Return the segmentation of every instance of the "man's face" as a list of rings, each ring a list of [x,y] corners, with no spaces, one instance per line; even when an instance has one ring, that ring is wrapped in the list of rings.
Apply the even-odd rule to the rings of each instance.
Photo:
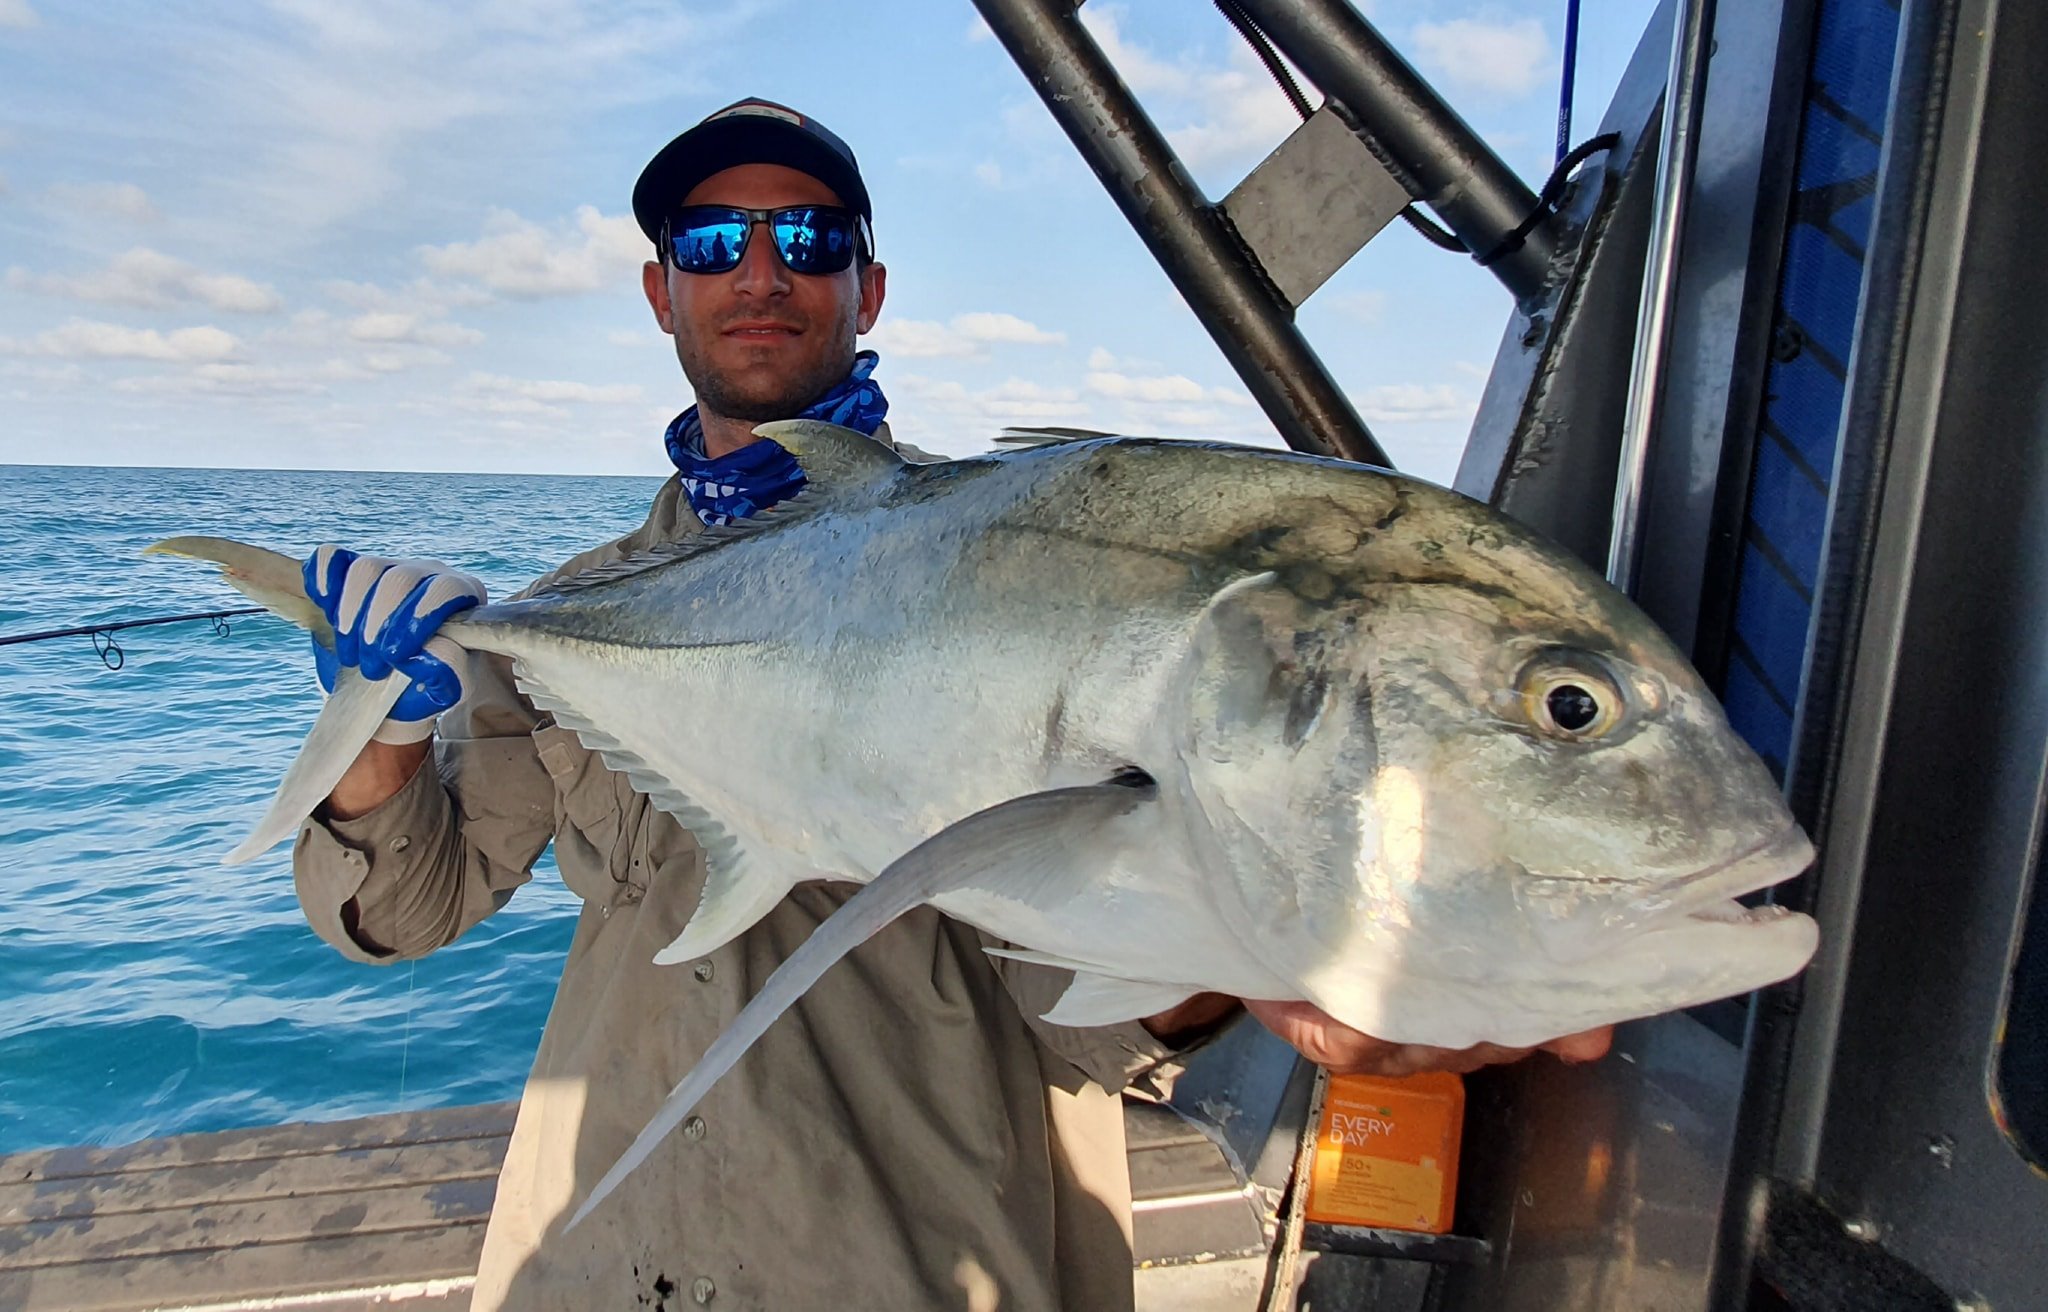
[[[844,377],[852,365],[856,334],[872,328],[884,297],[885,270],[876,262],[820,277],[795,274],[783,264],[764,225],[754,226],[738,266],[725,274],[685,274],[667,263],[648,262],[642,275],[646,294],[662,329],[673,336],[679,361],[704,411],[754,423],[791,417]],[[816,178],[779,165],[748,164],[714,174],[681,199],[681,205],[709,204],[768,210],[804,204],[841,205],[840,197]]]

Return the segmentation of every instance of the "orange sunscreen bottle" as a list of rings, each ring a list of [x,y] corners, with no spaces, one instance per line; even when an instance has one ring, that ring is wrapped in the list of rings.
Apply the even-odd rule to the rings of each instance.
[[[1330,1078],[1321,1116],[1306,1214],[1312,1222],[1442,1233],[1451,1229],[1464,1102],[1463,1082],[1457,1075],[1438,1072],[1399,1078],[1345,1075]]]

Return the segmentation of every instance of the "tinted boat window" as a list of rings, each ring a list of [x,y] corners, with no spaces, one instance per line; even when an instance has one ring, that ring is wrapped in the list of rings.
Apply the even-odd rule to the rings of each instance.
[[[2000,1044],[1997,1050],[1994,1083],[1994,1108],[2001,1127],[2020,1151],[2036,1168],[2048,1169],[2048,888],[2044,888],[2043,865],[2048,865],[2047,851],[2037,861],[2020,950],[2016,958]]]

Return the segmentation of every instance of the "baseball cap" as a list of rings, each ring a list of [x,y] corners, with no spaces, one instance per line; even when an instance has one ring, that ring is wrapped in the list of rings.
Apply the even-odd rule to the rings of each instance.
[[[871,203],[852,150],[837,136],[811,118],[785,106],[751,97],[716,111],[666,144],[644,168],[632,192],[632,205],[637,222],[650,241],[659,243],[662,224],[688,193],[705,179],[728,168],[751,163],[778,164],[805,173],[828,185],[848,207],[872,223]]]

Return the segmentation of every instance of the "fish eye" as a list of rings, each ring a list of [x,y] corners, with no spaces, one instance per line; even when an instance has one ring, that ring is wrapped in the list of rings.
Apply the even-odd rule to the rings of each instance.
[[[1530,725],[1546,736],[1574,742],[1595,740],[1606,735],[1620,723],[1627,703],[1615,680],[1588,661],[1552,653],[1529,664],[1518,680],[1521,708]]]

